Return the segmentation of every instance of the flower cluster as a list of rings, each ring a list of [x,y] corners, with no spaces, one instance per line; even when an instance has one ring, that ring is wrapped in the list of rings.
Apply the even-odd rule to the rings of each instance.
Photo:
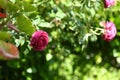
[[[33,48],[34,49],[38,51],[40,51],[44,50],[48,43],[49,39],[47,32],[46,32],[42,30],[37,30],[39,31],[34,32],[31,38],[31,43],[30,44]]]
[[[116,27],[114,23],[110,21],[111,22],[106,21],[108,22],[100,22],[100,25],[104,27],[103,31],[103,35],[102,36],[105,41],[110,41],[115,37],[117,32]],[[112,6],[115,5],[115,0],[103,0],[104,4],[104,7],[107,8]]]

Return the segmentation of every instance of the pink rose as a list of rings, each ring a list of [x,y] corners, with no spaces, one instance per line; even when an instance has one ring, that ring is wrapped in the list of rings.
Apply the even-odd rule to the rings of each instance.
[[[111,41],[116,35],[117,31],[115,26],[113,22],[106,22],[106,24],[105,22],[103,26],[104,28],[103,39],[107,41]]]
[[[107,8],[111,6],[115,5],[115,0],[103,0],[105,8]]]
[[[40,51],[44,50],[47,45],[49,40],[47,32],[46,32],[42,30],[39,30],[37,31],[32,34],[31,41],[30,45],[34,48],[33,49]]]

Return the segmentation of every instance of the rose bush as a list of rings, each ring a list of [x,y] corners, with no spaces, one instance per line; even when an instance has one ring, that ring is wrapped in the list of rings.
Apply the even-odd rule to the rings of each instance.
[[[44,49],[48,43],[48,41],[49,41],[47,32],[46,32],[42,30],[37,30],[39,31],[34,32],[31,38],[31,43],[30,44],[33,48],[34,49],[40,51],[44,50]]]
[[[119,56],[120,50],[119,45],[120,45],[119,41],[120,33],[118,32],[116,38],[111,42],[107,42],[102,39],[101,35],[107,35],[108,39],[108,34],[113,37],[114,31],[106,27],[106,22],[104,23],[104,27],[100,27],[98,23],[102,21],[114,21],[116,27],[118,31],[120,31],[119,28],[120,25],[119,20],[120,19],[119,12],[120,7],[118,3],[115,7],[105,8],[102,0],[0,0],[0,7],[6,10],[7,17],[0,20],[0,40],[11,43],[18,48],[19,52],[19,58],[14,59],[14,55],[15,49],[11,47],[6,48],[0,44],[0,54],[1,58],[0,63],[0,80],[39,80],[37,79],[44,80],[81,80],[79,79],[86,80],[90,79],[95,80],[119,80],[120,78],[117,74],[120,74],[120,60],[120,54]],[[48,45],[48,40],[50,37],[49,43]],[[5,58],[8,61],[4,61]],[[41,30],[46,30],[46,32]],[[46,45],[48,47],[45,49]],[[9,56],[9,61],[8,59]]]

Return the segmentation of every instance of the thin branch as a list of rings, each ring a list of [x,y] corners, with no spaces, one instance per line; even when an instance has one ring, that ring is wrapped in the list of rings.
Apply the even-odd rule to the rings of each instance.
[[[14,26],[15,25],[11,23],[13,22],[9,21],[7,24],[8,28],[10,28],[10,29],[15,31],[19,33],[19,30]]]

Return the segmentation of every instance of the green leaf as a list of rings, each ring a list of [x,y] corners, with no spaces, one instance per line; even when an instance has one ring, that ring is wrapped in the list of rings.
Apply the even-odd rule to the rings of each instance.
[[[20,14],[22,15],[19,15],[16,19],[18,27],[19,30],[26,33],[27,34],[32,35],[32,34],[35,30],[35,28],[33,26],[31,20],[30,22],[30,18],[29,20],[25,15]]]
[[[11,60],[7,62],[7,65],[12,68],[20,68],[20,63],[16,60]]]
[[[66,15],[63,11],[62,9],[58,8],[57,7],[58,11],[55,15],[54,13],[49,15],[51,16],[49,17],[55,17],[56,16],[62,19],[62,17],[63,19]]]
[[[7,10],[10,12],[15,12],[19,10],[19,9],[18,5],[14,4],[10,2],[7,2]]]
[[[49,24],[51,23],[46,22],[42,22],[38,25],[41,27],[51,28],[53,27]]]
[[[8,33],[4,31],[0,31],[0,40],[9,40],[11,35]]]
[[[23,3],[24,11],[26,12],[30,12],[37,11],[36,7],[29,3],[25,1]]]
[[[114,11],[119,11],[120,9],[120,4],[115,5],[117,6],[111,6],[113,7],[109,10]]]
[[[94,17],[95,13],[95,11],[92,7],[90,10],[90,12],[92,17]]]
[[[97,36],[95,35],[91,35],[90,38],[91,42],[95,42],[97,40]]]

